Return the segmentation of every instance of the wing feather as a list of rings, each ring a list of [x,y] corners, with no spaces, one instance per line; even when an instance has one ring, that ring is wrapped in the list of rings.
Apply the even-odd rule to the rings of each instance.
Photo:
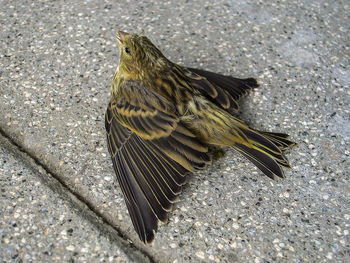
[[[181,191],[186,179],[186,173],[203,167],[210,162],[207,147],[197,140],[194,134],[185,127],[172,111],[173,107],[157,95],[149,91],[142,90],[144,101],[132,93],[143,87],[135,87],[134,82],[124,87],[123,92],[128,94],[120,94],[119,98],[113,97],[106,111],[105,127],[106,125],[108,147],[112,160],[115,172],[124,195],[126,204],[135,229],[141,240],[146,243],[152,242],[159,221],[166,221],[168,214]]]
[[[258,83],[254,78],[240,79],[211,72],[199,69],[191,68],[187,68],[186,67],[187,71],[186,75],[192,79],[192,84],[211,100],[221,107],[225,109],[230,109],[236,112],[239,108],[238,102],[242,96],[246,95],[251,89],[258,87]]]

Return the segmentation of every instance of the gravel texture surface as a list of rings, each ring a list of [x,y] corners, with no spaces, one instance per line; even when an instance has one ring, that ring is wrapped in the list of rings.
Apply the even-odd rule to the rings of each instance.
[[[77,212],[71,212],[70,204],[53,190],[39,185],[31,191],[29,186],[38,183],[29,170],[11,154],[2,150],[2,160],[9,160],[7,165],[2,161],[1,185],[6,202],[1,201],[1,246],[15,249],[13,240],[22,247],[21,238],[25,239],[23,246],[30,245],[31,255],[42,255],[41,260],[45,260],[43,253],[48,250],[29,243],[32,239],[28,233],[15,234],[27,227],[11,226],[17,219],[5,219],[5,216],[15,217],[15,203],[24,211],[33,211],[31,216],[17,218],[30,227],[38,227],[44,219],[39,206],[22,200],[23,196],[40,203],[45,201],[48,208],[56,206],[56,210],[47,212],[46,224],[57,212],[57,221],[52,234],[33,241],[44,244],[56,244],[55,254],[63,260],[73,256],[74,251],[64,252],[70,244],[78,250],[78,239],[87,252],[78,255],[94,257],[94,248],[83,246],[86,239],[102,243],[100,258],[115,255],[120,255],[121,259],[131,251],[145,255],[152,261],[169,262],[201,261],[209,262],[350,262],[349,232],[350,226],[350,148],[350,6],[348,1],[312,1],[308,0],[270,1],[237,0],[199,1],[104,1],[40,2],[1,1],[0,8],[0,111],[0,130],[15,144],[47,170],[49,177],[56,178],[65,190],[86,204],[90,213],[104,222],[105,228],[122,236],[114,255],[109,252],[116,246],[106,238],[109,231],[103,231],[95,224],[89,225],[89,231],[83,231],[83,224]],[[273,181],[263,175],[254,166],[232,149],[227,148],[225,155],[206,170],[191,176],[167,224],[160,226],[153,246],[145,246],[139,241],[133,228],[107,152],[104,128],[104,113],[108,100],[111,77],[118,63],[118,51],[114,37],[118,29],[128,32],[144,32],[170,59],[183,65],[202,68],[239,77],[257,77],[261,86],[242,101],[239,116],[254,128],[288,133],[299,145],[286,153],[294,169],[286,171],[286,179]],[[60,233],[73,228],[73,234],[58,244]],[[60,215],[73,220],[61,225]],[[132,247],[128,246],[126,241],[133,242]]]
[[[0,180],[1,197],[0,202],[1,211],[0,216],[0,234],[1,238],[0,255],[1,262],[128,262],[132,260],[148,262],[148,259],[138,250],[131,247],[112,230],[105,227],[103,222],[94,216],[85,205],[78,200],[58,182],[48,174],[30,158],[11,144],[7,139],[0,135],[0,172],[2,176]]]

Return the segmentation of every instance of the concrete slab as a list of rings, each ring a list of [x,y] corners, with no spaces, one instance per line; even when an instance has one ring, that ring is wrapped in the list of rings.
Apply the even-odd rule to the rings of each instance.
[[[345,1],[313,1],[303,0],[281,1],[200,1],[184,1],[121,1],[123,2],[85,1],[63,5],[59,2],[26,3],[3,1],[0,10],[1,35],[0,76],[0,128],[15,142],[40,162],[107,222],[116,228],[140,250],[152,256],[155,261],[170,262],[197,261],[219,262],[342,261],[349,260],[349,137],[350,74],[349,67],[349,4]],[[103,118],[108,99],[110,79],[117,65],[118,57],[114,35],[117,29],[135,32],[144,31],[163,51],[169,58],[184,65],[200,67],[240,77],[258,77],[261,86],[243,101],[240,116],[255,128],[289,133],[300,145],[287,154],[294,170],[286,171],[286,180],[272,181],[264,177],[247,161],[231,149],[210,168],[191,177],[167,225],[161,226],[152,247],[147,247],[139,242],[129,219],[120,189],[115,180],[105,141]]]
[[[1,178],[0,182],[1,196],[0,205],[1,209],[0,220],[0,232],[1,238],[0,257],[2,262],[113,262],[148,261],[148,258],[119,237],[116,231],[107,226],[82,203],[41,167],[36,165],[33,161],[22,153],[5,138],[0,135],[0,170]]]

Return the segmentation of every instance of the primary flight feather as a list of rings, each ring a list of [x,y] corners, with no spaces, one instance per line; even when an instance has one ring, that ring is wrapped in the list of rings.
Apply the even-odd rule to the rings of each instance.
[[[290,167],[282,152],[296,144],[289,140],[287,134],[263,132],[249,128],[245,123],[232,115],[238,108],[238,100],[250,90],[258,86],[255,78],[239,79],[198,69],[184,67],[170,61],[161,52],[147,37],[118,31],[117,40],[120,53],[119,65],[112,79],[110,101],[106,112],[105,123],[108,147],[116,175],[124,195],[126,204],[135,229],[140,239],[146,243],[152,242],[158,226],[158,221],[165,221],[186,180],[186,174],[202,168],[211,163],[208,146],[232,146],[246,157],[270,178],[284,177],[282,167]]]

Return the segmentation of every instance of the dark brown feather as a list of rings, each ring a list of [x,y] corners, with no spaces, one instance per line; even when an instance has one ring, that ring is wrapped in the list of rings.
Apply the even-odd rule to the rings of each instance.
[[[162,112],[158,103],[155,107],[151,104],[158,102],[156,95],[149,91],[146,98],[148,104],[138,101],[138,106],[132,105],[132,91],[136,89],[133,87],[126,96],[117,98],[111,101],[107,109],[105,123],[107,134],[108,148],[111,155],[116,174],[125,197],[127,207],[136,231],[143,242],[148,243],[153,240],[158,220],[166,221],[173,202],[175,202],[185,180],[185,174],[189,171],[204,167],[210,160],[207,147],[196,139],[192,132],[187,129],[171,112],[166,112],[170,107],[165,107]],[[125,85],[123,93],[127,92],[128,87]]]
[[[265,136],[265,135],[258,131],[247,128],[242,127],[241,130],[250,146],[245,145],[241,143],[236,143],[232,146],[239,151],[251,161],[263,172],[269,177],[273,179],[277,176],[280,177],[284,177],[283,171],[280,166],[286,167],[290,167],[287,160],[282,153],[282,149],[278,147],[275,143],[270,140],[276,134],[268,133],[270,137]],[[278,135],[283,136],[283,133]]]
[[[260,131],[261,135],[262,134],[269,139],[279,148],[283,151],[288,149],[296,145],[298,144],[288,139],[290,135],[282,133],[263,132]]]
[[[259,86],[257,82],[254,78],[241,79],[235,78],[231,76],[227,76],[199,69],[191,68],[186,68],[188,69],[194,73],[204,77],[210,82],[214,85],[218,86],[229,93],[232,97],[232,98],[238,102],[238,101],[241,97],[245,95],[251,90]]]
[[[204,76],[198,74],[190,70],[184,68],[183,70],[185,75],[188,77],[191,87],[199,91],[212,102],[226,110],[231,109],[235,111],[238,110],[239,107],[237,103],[229,93],[220,87],[221,86],[216,85],[214,81],[210,81]]]
[[[264,153],[257,150],[253,148],[250,148],[242,144],[235,143],[234,148],[235,148],[239,151],[255,165],[266,175],[272,179],[275,179],[275,175],[276,176],[283,178],[284,176],[283,171],[279,165],[276,161],[276,160],[270,157]]]

